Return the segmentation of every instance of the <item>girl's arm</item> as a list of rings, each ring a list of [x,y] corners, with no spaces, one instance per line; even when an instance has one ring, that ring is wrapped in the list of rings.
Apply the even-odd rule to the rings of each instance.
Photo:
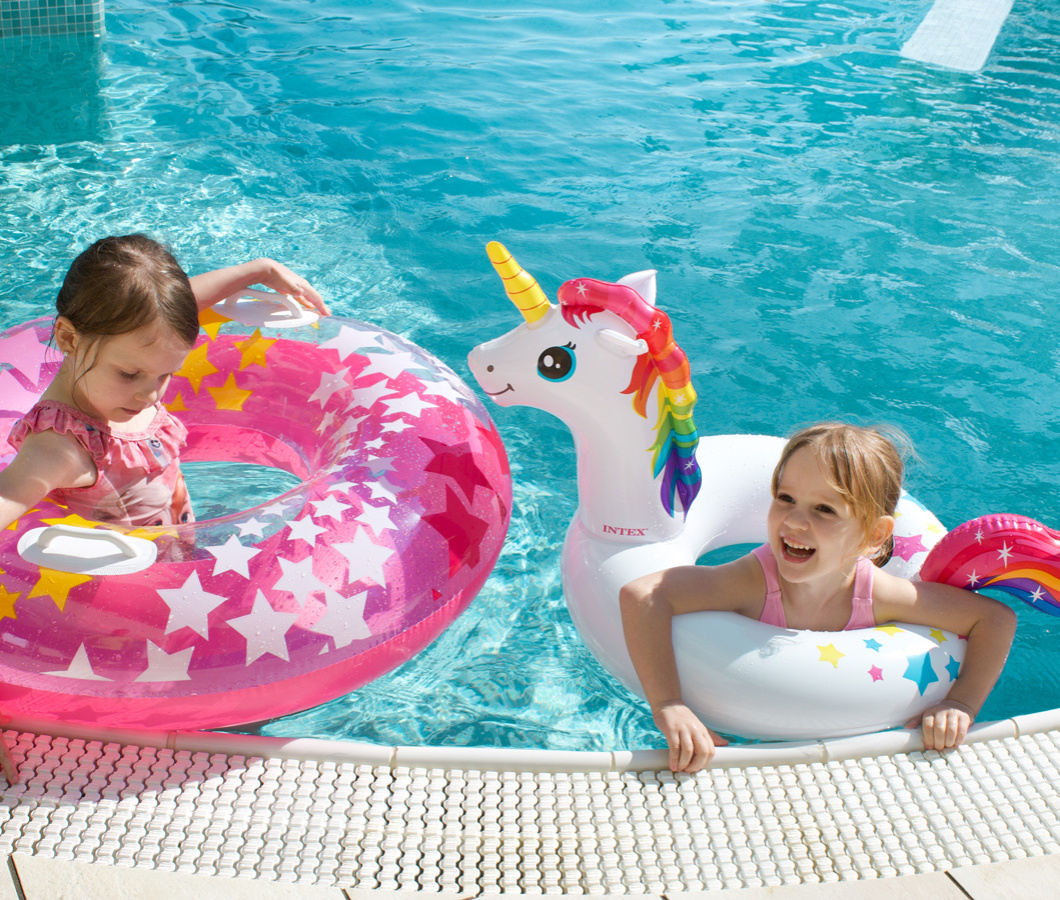
[[[191,277],[190,281],[199,311],[210,307],[236,292],[255,284],[262,284],[281,293],[290,294],[305,305],[313,308],[325,316],[330,313],[321,296],[307,280],[297,275],[281,263],[267,258],[262,258],[239,265],[223,268]]]
[[[962,742],[1001,673],[1015,633],[1016,615],[1008,606],[983,595],[938,583],[911,582],[878,571],[875,593],[874,610],[878,622],[899,621],[941,628],[967,637],[964,662],[945,699],[926,710],[920,720],[926,749],[942,750],[957,746]]]
[[[641,577],[623,587],[619,598],[627,648],[652,711],[654,720],[666,738],[670,751],[670,768],[674,771],[694,772],[709,762],[717,745],[728,743],[710,731],[683,702],[672,639],[672,620],[674,615],[703,610],[731,610],[750,615],[760,614],[760,609],[754,610],[754,597],[763,598],[765,591],[764,577],[756,560],[749,556],[719,567],[682,566]]]
[[[7,467],[0,471],[0,529],[6,528],[55,489],[88,486],[95,482],[97,475],[95,467],[88,455],[73,438],[49,430],[27,435],[19,452]]]

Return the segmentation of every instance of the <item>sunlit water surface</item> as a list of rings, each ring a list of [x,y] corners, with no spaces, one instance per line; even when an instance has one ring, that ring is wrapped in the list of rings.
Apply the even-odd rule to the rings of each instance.
[[[0,59],[6,87],[0,103],[0,327],[47,312],[70,258],[100,235],[143,230],[167,241],[191,273],[265,254],[279,258],[311,278],[336,310],[402,333],[465,374],[469,349],[516,324],[482,249],[494,237],[505,242],[550,294],[566,279],[658,268],[660,297],[693,364],[700,431],[785,433],[810,420],[837,417],[902,426],[919,448],[908,486],[950,526],[982,513],[1012,511],[1060,524],[1056,306],[1060,241],[1060,14],[1045,0],[1017,3],[982,74],[965,75],[909,63],[897,54],[931,4],[923,0],[841,0],[837,3],[622,0],[574,13],[558,3],[415,4],[332,0],[155,3],[109,0],[103,42],[79,48],[6,47]],[[558,564],[561,540],[576,503],[573,448],[564,426],[535,410],[493,408],[514,468],[516,507],[506,548],[487,586],[465,614],[421,656],[353,695],[262,727],[268,734],[329,736],[382,742],[600,749],[660,746],[646,708],[603,672],[578,639],[564,606]],[[985,712],[987,718],[1060,706],[1060,640],[1052,618],[1023,609],[1012,660]],[[191,475],[200,509],[243,504],[242,476],[196,471]]]

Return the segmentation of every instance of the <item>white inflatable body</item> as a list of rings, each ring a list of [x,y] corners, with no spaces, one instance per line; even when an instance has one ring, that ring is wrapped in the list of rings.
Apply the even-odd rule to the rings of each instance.
[[[733,435],[697,438],[689,416],[694,397],[679,348],[652,337],[660,328],[669,333],[669,321],[654,308],[654,272],[636,273],[613,285],[582,279],[560,288],[561,307],[550,305],[535,283],[498,244],[490,244],[490,257],[527,322],[505,335],[478,347],[469,355],[470,368],[485,392],[502,405],[530,405],[558,415],[572,430],[578,454],[579,507],[566,536],[562,560],[563,585],[570,614],[582,638],[601,664],[630,690],[643,695],[624,641],[618,598],[620,587],[639,576],[673,566],[693,564],[701,555],[719,547],[764,542],[771,476],[785,441],[778,437]],[[776,628],[731,612],[700,612],[674,619],[673,638],[684,699],[710,726],[722,732],[760,739],[809,739],[855,735],[899,726],[945,696],[963,658],[965,642],[949,632],[904,623],[843,632],[812,632]],[[911,579],[944,530],[932,514],[905,495],[896,514],[895,553],[887,570]],[[650,355],[662,375],[640,383],[659,408],[658,420],[637,411],[630,400]],[[683,489],[669,477],[679,470],[689,474]]]

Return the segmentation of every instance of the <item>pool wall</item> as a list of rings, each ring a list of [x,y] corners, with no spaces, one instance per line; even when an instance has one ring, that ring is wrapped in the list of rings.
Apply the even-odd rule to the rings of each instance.
[[[43,35],[102,34],[104,22],[104,0],[0,0],[0,38],[12,38]]]

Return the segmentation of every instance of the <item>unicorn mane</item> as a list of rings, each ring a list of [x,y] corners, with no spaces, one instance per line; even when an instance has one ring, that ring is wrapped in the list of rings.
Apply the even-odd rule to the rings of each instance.
[[[648,398],[653,387],[658,383],[658,413],[655,425],[656,438],[650,450],[653,477],[662,476],[660,498],[666,512],[673,518],[677,498],[686,514],[699,492],[702,478],[696,455],[699,436],[691,414],[697,397],[690,379],[690,368],[685,354],[673,339],[672,326],[667,315],[647,302],[632,287],[585,278],[566,282],[559,288],[558,297],[564,320],[574,327],[602,310],[614,313],[627,323],[648,346],[648,351],[638,356],[629,384],[621,393],[633,394],[632,405],[635,412],[645,418]]]

